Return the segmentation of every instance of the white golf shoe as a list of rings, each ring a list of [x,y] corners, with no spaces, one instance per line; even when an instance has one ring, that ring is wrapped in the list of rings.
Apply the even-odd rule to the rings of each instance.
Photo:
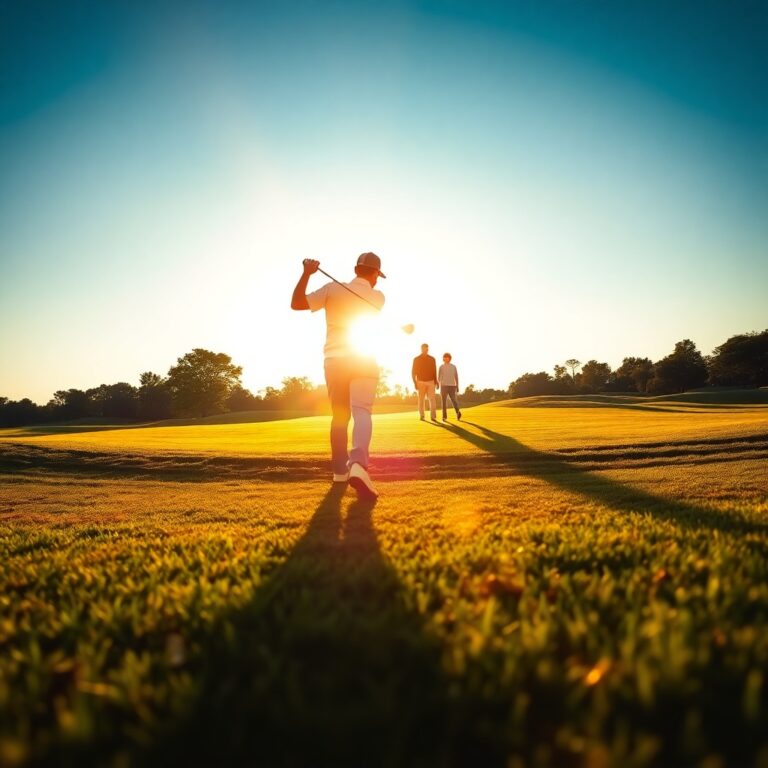
[[[374,500],[378,498],[378,494],[366,469],[359,464],[355,463],[350,467],[349,476],[349,483],[356,491],[360,499],[367,499]]]
[[[333,473],[333,483],[346,483],[349,479],[349,472],[340,474],[338,473]]]

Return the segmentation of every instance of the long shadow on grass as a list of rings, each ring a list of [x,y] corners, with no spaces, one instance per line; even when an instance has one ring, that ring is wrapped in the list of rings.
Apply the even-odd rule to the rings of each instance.
[[[270,765],[440,765],[446,763],[447,707],[446,687],[440,671],[440,646],[425,629],[418,613],[406,604],[403,587],[391,565],[383,558],[372,522],[373,504],[357,501],[350,503],[344,516],[344,488],[335,487],[321,500],[304,535],[286,561],[257,593],[251,604],[230,620],[230,629],[219,633],[206,652],[206,668],[190,712],[175,724],[172,735],[150,757],[152,763],[165,764],[172,758],[174,763]]]
[[[479,424],[462,421],[479,430],[478,434],[459,426],[444,423],[435,425],[448,430],[468,442],[497,457],[518,473],[536,477],[568,491],[580,494],[618,510],[639,514],[646,514],[673,522],[679,526],[692,529],[707,528],[713,530],[744,533],[768,531],[768,525],[751,522],[733,514],[726,515],[701,506],[662,497],[631,487],[586,470],[571,462],[531,448],[511,437],[491,430]]]

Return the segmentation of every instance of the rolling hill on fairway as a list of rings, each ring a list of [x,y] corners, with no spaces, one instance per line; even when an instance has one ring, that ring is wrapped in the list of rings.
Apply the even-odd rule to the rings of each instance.
[[[0,764],[246,765],[763,766],[768,752],[768,406],[758,404],[681,405],[678,400],[560,400],[497,403],[466,409],[463,422],[421,423],[414,413],[376,415],[373,472],[382,494],[376,506],[359,502],[349,490],[329,483],[326,416],[253,423],[160,426],[50,434],[12,429],[0,433]]]
[[[471,433],[475,423],[490,431],[523,442],[528,448],[539,450],[640,445],[689,439],[701,441],[751,436],[768,430],[768,405],[759,404],[731,406],[698,403],[695,409],[680,406],[678,401],[615,396],[587,397],[532,398],[499,402],[464,410],[464,424]],[[53,432],[37,428],[0,430],[0,441],[58,450],[160,454],[195,453],[246,457],[323,459],[327,454],[328,416],[318,416],[252,423],[202,424],[109,429],[102,426],[90,432],[78,426]],[[479,455],[488,451],[470,440],[460,441],[450,427],[420,422],[414,412],[376,414],[372,455],[380,457],[411,455]],[[493,448],[514,451],[516,446],[511,443]]]

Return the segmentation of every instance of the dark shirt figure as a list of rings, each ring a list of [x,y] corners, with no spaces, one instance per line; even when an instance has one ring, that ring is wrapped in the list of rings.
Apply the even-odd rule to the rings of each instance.
[[[428,354],[429,348],[427,344],[421,344],[421,355],[414,358],[412,369],[412,376],[415,388],[418,394],[419,414],[421,420],[425,420],[425,410],[424,405],[425,397],[429,400],[431,420],[437,422],[436,411],[436,401],[435,392],[439,385],[437,379],[437,370],[435,358]]]

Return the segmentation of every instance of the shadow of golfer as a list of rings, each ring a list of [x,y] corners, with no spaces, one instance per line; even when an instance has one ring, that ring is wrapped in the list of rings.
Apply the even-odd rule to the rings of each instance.
[[[446,696],[440,668],[440,646],[425,629],[418,613],[407,605],[398,575],[382,555],[372,521],[373,504],[354,500],[343,512],[345,488],[334,486],[320,502],[304,535],[279,570],[260,589],[249,606],[230,619],[232,630],[213,639],[193,706],[155,756],[160,764],[171,754],[176,761],[186,758],[197,764],[300,765],[383,765],[444,764]]]
[[[647,515],[672,522],[681,528],[698,529],[704,528],[735,533],[768,532],[768,525],[752,522],[734,513],[724,514],[703,506],[658,496],[613,480],[595,472],[585,470],[575,463],[549,453],[531,448],[511,437],[491,430],[479,424],[463,420],[461,424],[474,427],[480,434],[456,425],[443,423],[435,425],[451,432],[475,446],[497,457],[517,473],[535,477],[567,491],[579,494],[619,511]]]

